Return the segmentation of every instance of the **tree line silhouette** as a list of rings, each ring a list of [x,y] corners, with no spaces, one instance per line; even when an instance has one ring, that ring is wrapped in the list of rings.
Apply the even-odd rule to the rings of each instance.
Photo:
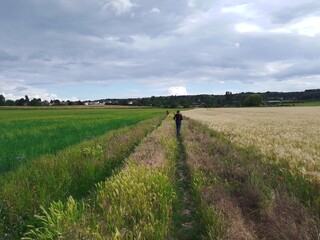
[[[144,106],[166,108],[176,108],[205,107],[226,107],[230,106],[234,107],[268,105],[291,105],[298,103],[312,101],[320,101],[320,89],[313,89],[311,90],[307,90],[300,92],[270,92],[270,91],[262,93],[246,92],[237,93],[233,94],[232,92],[228,91],[223,95],[204,94],[198,95],[170,96],[155,96],[143,98],[133,98],[121,99],[109,98],[91,101],[92,100],[84,101],[61,101],[57,99],[49,101],[45,100],[43,101],[39,98],[34,98],[30,100],[28,96],[15,100],[5,99],[4,95],[0,95],[0,106],[50,106],[73,105],[121,105]]]

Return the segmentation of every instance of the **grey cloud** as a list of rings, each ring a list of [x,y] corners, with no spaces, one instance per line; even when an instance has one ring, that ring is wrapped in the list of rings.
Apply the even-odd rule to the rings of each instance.
[[[18,61],[20,58],[18,56],[7,53],[9,52],[3,51],[0,50],[0,61]]]
[[[299,36],[292,34],[273,34],[248,34],[243,35],[239,41],[241,46],[238,50],[234,52],[235,56],[243,57],[244,56],[249,59],[253,60],[264,61],[270,61],[292,59],[300,59],[309,58],[314,59],[319,57],[320,51],[320,46],[319,37],[312,38],[304,36]]]
[[[273,77],[274,77],[279,80],[284,80],[292,78],[301,78],[309,76],[318,75],[320,75],[320,60],[319,60],[315,62],[313,61],[306,61],[293,64],[292,66],[279,73],[273,75]]]
[[[311,14],[315,14],[319,16],[320,16],[320,2],[316,0],[315,1],[303,2],[299,2],[301,3],[293,6],[289,4],[281,9],[274,12],[273,15],[273,22],[276,23],[287,23],[299,18],[307,16]]]
[[[15,88],[14,89],[14,90],[20,92],[24,91],[28,89],[27,87],[17,87]]]
[[[189,8],[186,0],[169,1],[141,0],[131,0],[134,5],[128,12],[118,14],[111,9],[103,10],[103,4],[98,0],[40,1],[36,0],[22,1],[3,0],[0,4],[0,22],[1,48],[9,50],[5,52],[0,52],[0,60],[12,57],[11,61],[1,74],[10,79],[23,79],[30,85],[44,84],[48,85],[95,82],[110,84],[116,81],[140,81],[153,86],[159,84],[152,81],[163,81],[168,85],[172,80],[181,83],[196,83],[224,81],[235,81],[246,82],[255,80],[263,81],[267,78],[281,79],[317,73],[316,65],[308,69],[298,68],[282,70],[274,74],[265,71],[266,63],[280,61],[294,61],[297,67],[301,63],[310,63],[320,57],[320,40],[318,36],[312,38],[295,34],[272,33],[267,31],[253,33],[240,33],[235,31],[235,25],[249,19],[235,14],[221,14],[221,8],[225,5],[224,1],[201,0],[196,2],[193,8]],[[305,15],[314,13],[313,8],[319,7],[319,2],[310,2],[299,5],[297,0],[294,7],[286,7],[292,4],[287,0],[281,2],[282,9],[276,11],[271,2],[257,1],[251,7],[256,7],[258,12],[264,11],[263,20],[259,23],[263,29],[264,23],[271,20],[284,23]],[[247,1],[238,0],[228,2],[228,4],[243,4]],[[149,11],[154,8],[161,10],[156,14]],[[275,28],[278,24],[269,23]]]

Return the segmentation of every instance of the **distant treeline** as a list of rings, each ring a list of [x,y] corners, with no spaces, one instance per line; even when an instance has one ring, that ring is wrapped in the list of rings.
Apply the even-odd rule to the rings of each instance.
[[[316,89],[312,90],[306,90],[302,92],[267,92],[263,93],[245,92],[232,94],[234,93],[228,91],[223,95],[196,95],[174,96],[161,96],[157,97],[153,96],[148,98],[115,99],[102,99],[95,101],[108,105],[123,105],[146,106],[169,108],[174,108],[181,107],[185,108],[194,107],[219,107],[236,106],[238,107],[251,105],[252,96],[255,101],[254,105],[286,105],[311,101],[320,101],[320,89]],[[260,98],[257,102],[258,95]]]
[[[244,106],[269,105],[292,105],[296,103],[315,101],[320,101],[320,89],[314,89],[310,90],[306,90],[302,92],[267,92],[263,93],[245,92],[232,94],[234,93],[228,91],[223,95],[211,95],[207,94],[199,95],[171,96],[161,96],[155,97],[155,96],[144,98],[114,99],[109,98],[92,101],[91,100],[85,101],[61,101],[56,99],[49,101],[43,101],[39,98],[33,98],[31,101],[27,95],[23,98],[15,100],[6,100],[4,96],[0,94],[0,106],[54,106],[77,105],[121,105],[144,106],[167,108],[172,108],[207,107],[222,107],[235,106],[239,107]]]
[[[49,101],[46,100],[42,101],[41,98],[34,98],[30,100],[28,96],[26,94],[24,98],[21,98],[16,100],[4,99],[6,98],[2,95],[0,95],[0,106],[54,106],[73,105],[84,105],[85,103],[81,101],[71,101],[69,100],[65,101],[61,101],[57,99]]]

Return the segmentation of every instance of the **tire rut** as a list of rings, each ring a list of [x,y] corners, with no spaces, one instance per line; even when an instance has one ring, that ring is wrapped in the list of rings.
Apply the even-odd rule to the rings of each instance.
[[[173,233],[169,239],[188,240],[193,240],[202,239],[201,235],[201,228],[198,219],[196,209],[196,204],[194,198],[192,194],[192,190],[191,177],[189,168],[187,164],[187,159],[185,147],[181,136],[177,136],[179,152],[177,157],[176,164],[176,174],[175,172],[177,191],[177,203],[174,209],[174,228]]]

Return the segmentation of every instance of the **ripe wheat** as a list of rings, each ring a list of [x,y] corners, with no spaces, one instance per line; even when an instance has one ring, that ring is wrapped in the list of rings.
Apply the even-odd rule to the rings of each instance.
[[[286,161],[290,165],[291,169],[309,175],[320,178],[320,143],[319,139],[320,133],[320,107],[289,107],[287,108],[232,108],[210,109],[196,109],[184,112],[185,116],[196,119],[208,124],[211,128],[224,134],[234,143],[243,147],[254,147],[260,150],[267,160],[277,162]]]

